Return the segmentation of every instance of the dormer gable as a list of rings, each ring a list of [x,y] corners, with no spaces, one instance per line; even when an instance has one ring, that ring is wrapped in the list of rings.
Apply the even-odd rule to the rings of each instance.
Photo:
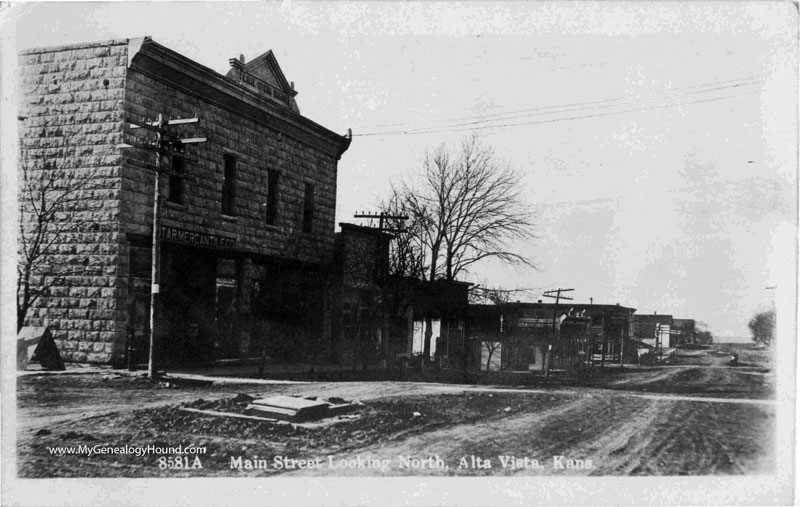
[[[272,51],[270,50],[245,64],[244,54],[237,58],[233,58],[229,60],[231,68],[225,76],[252,89],[260,95],[299,114],[299,109],[294,98],[298,93],[294,89],[294,84],[288,81],[282,71]]]

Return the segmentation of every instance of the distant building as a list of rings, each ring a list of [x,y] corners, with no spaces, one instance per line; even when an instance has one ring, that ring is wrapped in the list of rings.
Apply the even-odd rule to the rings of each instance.
[[[630,343],[634,309],[617,305],[592,304],[544,303],[540,301],[535,303],[521,302],[486,305],[470,305],[468,327],[475,354],[473,366],[486,370],[486,366],[513,370],[544,371],[548,360],[553,368],[577,366],[591,362],[598,364],[619,363],[623,356],[625,362],[636,362],[636,348]]]
[[[655,314],[638,314],[634,316],[633,325],[633,334],[634,338],[652,347],[659,348],[666,348],[674,346],[671,336],[671,331],[673,324],[673,319],[672,315],[661,315]]]
[[[94,170],[96,188],[81,192],[75,209],[76,227],[58,239],[57,251],[36,275],[49,289],[28,314],[26,325],[49,325],[64,358],[73,361],[123,363],[128,347],[137,363],[148,357],[151,246],[153,231],[153,151],[118,147],[133,136],[147,136],[146,128],[132,132],[128,120],[199,117],[199,123],[175,128],[187,138],[196,132],[208,137],[207,142],[187,146],[187,158],[163,156],[161,237],[161,276],[156,317],[161,357],[170,365],[194,360],[252,357],[268,345],[274,350],[301,351],[308,342],[331,339],[331,308],[325,297],[334,250],[334,221],[338,161],[351,141],[299,114],[294,86],[285,78],[271,50],[246,64],[243,57],[230,59],[231,70],[224,76],[146,37],[142,38],[27,50],[21,54],[21,161],[37,174],[57,168],[67,175]]]
[[[378,356],[389,359],[423,354],[427,319],[431,321],[430,359],[437,357],[452,363],[453,358],[460,358],[464,346],[465,312],[467,307],[469,283],[439,280],[433,282],[404,277],[390,276],[388,272],[389,246],[393,236],[376,228],[344,223],[340,223],[341,231],[336,236],[334,272],[336,281],[332,289],[333,311],[333,335],[331,352],[343,360],[372,361]]]
[[[671,341],[674,345],[689,344],[696,344],[696,324],[694,319],[673,319],[673,325],[671,331]]]
[[[401,297],[397,302],[396,308],[401,311],[412,327],[405,350],[401,353],[405,355],[424,355],[425,350],[424,343],[427,332],[427,321],[431,320],[430,359],[440,358],[442,363],[454,368],[460,368],[467,365],[471,346],[467,341],[468,292],[471,284],[466,282],[441,280],[430,281],[405,278],[394,283],[399,283]]]

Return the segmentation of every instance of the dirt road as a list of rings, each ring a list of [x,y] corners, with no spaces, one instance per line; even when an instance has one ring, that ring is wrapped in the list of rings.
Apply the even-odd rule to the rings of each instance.
[[[594,390],[590,394],[561,391],[552,394],[571,398],[568,403],[547,410],[478,423],[464,424],[428,432],[388,445],[380,443],[337,458],[345,460],[370,459],[392,462],[388,469],[368,468],[305,470],[292,475],[416,475],[419,470],[403,467],[402,456],[435,457],[445,462],[445,467],[426,471],[426,475],[670,475],[768,473],[773,452],[763,440],[763,435],[773,434],[774,410],[771,401],[723,398],[713,401],[701,397],[699,402],[683,396],[621,394]],[[473,457],[492,468],[477,468]],[[537,462],[540,466],[525,466]],[[765,401],[756,405],[752,401]]]
[[[523,388],[407,382],[247,383],[205,383],[190,379],[170,379],[170,386],[118,375],[31,376],[18,379],[18,448],[20,475],[32,477],[67,476],[165,476],[353,475],[360,476],[427,475],[459,476],[484,475],[685,475],[769,473],[775,466],[770,444],[775,425],[774,380],[767,363],[727,368],[725,353],[691,356],[687,364],[635,369],[596,378],[591,387],[556,386]],[[363,401],[357,418],[314,430],[266,423],[199,416],[180,411],[178,405],[199,399],[216,400],[229,399],[238,393],[259,396],[276,393]],[[134,456],[108,457],[69,455],[54,457],[48,448],[87,443],[91,445],[140,445],[177,442],[207,447],[202,470],[162,470],[153,460]],[[232,460],[254,456],[318,459],[319,465],[311,469],[261,468],[248,470],[231,467]]]

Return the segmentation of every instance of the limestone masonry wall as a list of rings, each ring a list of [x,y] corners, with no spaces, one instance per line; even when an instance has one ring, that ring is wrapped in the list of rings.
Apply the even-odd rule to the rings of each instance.
[[[49,287],[48,297],[40,298],[27,314],[27,325],[49,325],[63,357],[70,361],[107,362],[114,356],[122,357],[125,337],[125,314],[117,271],[120,238],[119,234],[120,154],[116,145],[121,142],[127,58],[127,41],[118,41],[54,48],[28,50],[20,54],[20,165],[34,178],[57,171],[56,189],[70,186],[80,174],[92,174],[91,182],[76,191],[71,214],[74,220],[54,241],[50,255],[44,258],[33,281]]]

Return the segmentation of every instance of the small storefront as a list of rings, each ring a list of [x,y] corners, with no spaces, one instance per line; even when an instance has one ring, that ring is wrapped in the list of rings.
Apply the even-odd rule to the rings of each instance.
[[[235,342],[239,280],[237,276],[236,260],[221,257],[219,252],[167,243],[162,249],[161,300],[160,315],[163,337],[163,360],[167,365],[200,362],[237,357]]]
[[[277,360],[301,360],[324,340],[326,274],[317,266],[258,256],[236,250],[236,240],[199,234],[175,234],[176,229],[165,227],[162,231],[160,287],[156,314],[160,365],[165,367],[207,364],[222,360],[268,357]],[[147,362],[149,348],[150,268],[150,248],[145,246],[146,238],[140,236],[136,245],[131,245],[128,312],[130,341],[134,363],[141,364]],[[216,247],[198,246],[198,242]]]
[[[156,312],[160,362],[164,366],[194,364],[239,357],[238,320],[242,275],[240,254],[236,252],[234,239],[184,231],[169,227],[162,227],[161,241],[160,284]],[[146,361],[149,348],[149,333],[150,279],[148,270],[150,249],[143,247],[141,238],[131,249],[131,272],[128,310],[133,361],[139,363]]]

